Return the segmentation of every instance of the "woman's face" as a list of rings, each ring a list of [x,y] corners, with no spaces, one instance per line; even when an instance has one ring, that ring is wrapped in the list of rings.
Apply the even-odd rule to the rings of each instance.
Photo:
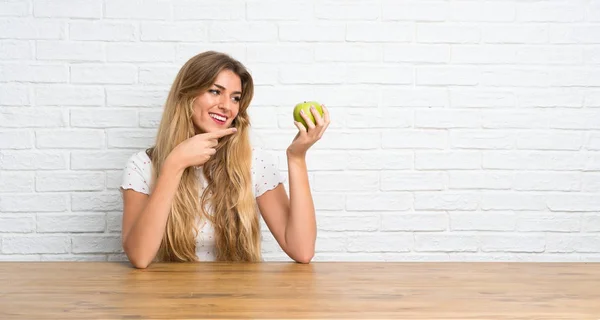
[[[192,119],[197,132],[200,133],[207,133],[227,128],[231,126],[233,121],[239,112],[242,86],[240,76],[229,70],[223,70],[218,75],[215,81],[209,89],[195,98],[193,105],[193,114]]]

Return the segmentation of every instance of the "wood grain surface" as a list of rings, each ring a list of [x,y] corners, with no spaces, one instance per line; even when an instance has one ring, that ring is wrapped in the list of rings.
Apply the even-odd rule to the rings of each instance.
[[[315,262],[308,265],[270,262],[254,264],[216,263],[154,264],[143,270],[132,268],[128,263],[110,262],[1,262],[0,267],[0,319],[221,319],[226,318],[251,319],[478,319],[600,319],[600,263],[509,263],[497,262],[475,263],[439,263],[427,262],[401,263]]]

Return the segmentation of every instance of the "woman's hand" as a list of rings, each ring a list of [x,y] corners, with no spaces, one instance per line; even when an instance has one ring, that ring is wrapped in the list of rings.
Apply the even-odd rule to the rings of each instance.
[[[323,118],[319,113],[314,106],[311,106],[311,112],[315,119],[315,123],[312,122],[308,115],[301,111],[300,114],[307,124],[308,130],[301,122],[295,121],[294,122],[299,131],[290,145],[287,150],[288,155],[291,156],[301,158],[305,157],[306,153],[310,147],[318,141],[322,136],[330,123],[330,116],[326,107],[322,105],[323,112]]]
[[[236,132],[237,128],[228,128],[222,130],[206,133],[196,135],[185,140],[175,147],[169,156],[178,167],[183,170],[184,169],[191,166],[201,166],[209,160],[216,152],[216,148],[218,144],[218,139]]]

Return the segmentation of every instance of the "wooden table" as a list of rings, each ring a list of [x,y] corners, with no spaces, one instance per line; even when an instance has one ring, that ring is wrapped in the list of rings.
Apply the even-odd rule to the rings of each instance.
[[[0,266],[0,319],[151,319],[260,318],[281,319],[285,318],[443,319],[600,319],[600,264],[584,263],[347,263],[313,263],[306,265],[290,263],[234,264],[221,263],[155,264],[144,270],[133,269],[128,263],[94,262],[2,262]]]

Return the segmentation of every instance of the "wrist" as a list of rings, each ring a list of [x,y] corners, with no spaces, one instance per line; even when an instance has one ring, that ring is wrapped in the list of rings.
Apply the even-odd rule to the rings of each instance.
[[[288,163],[305,163],[306,161],[306,153],[298,154],[293,152],[288,149],[286,152],[287,160],[288,158]]]
[[[176,153],[172,152],[166,157],[165,162],[164,161],[161,172],[166,170],[175,173],[183,172],[184,171],[186,167],[179,158],[178,158]]]

